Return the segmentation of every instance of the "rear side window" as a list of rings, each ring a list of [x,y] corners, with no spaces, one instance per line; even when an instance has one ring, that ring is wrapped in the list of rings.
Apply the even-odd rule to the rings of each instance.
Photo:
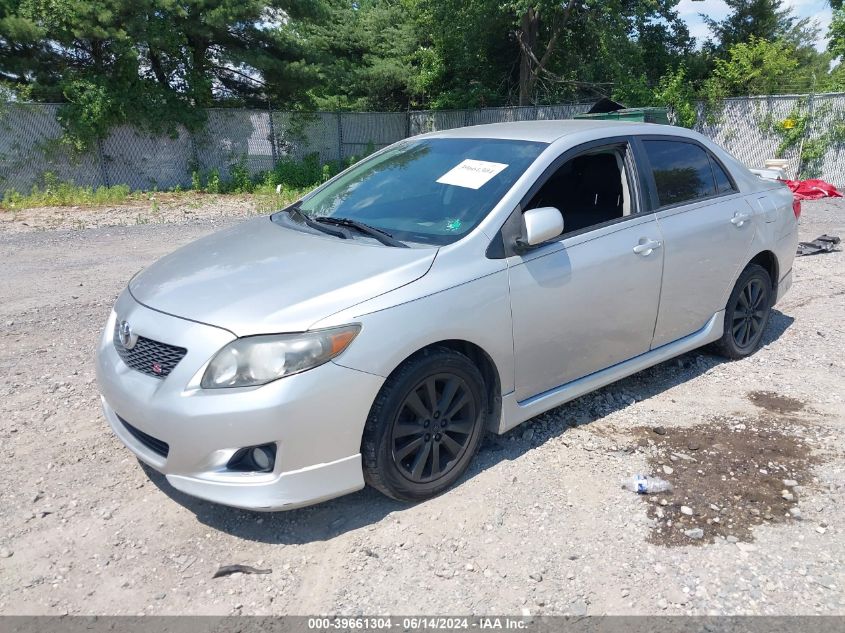
[[[648,140],[643,142],[651,167],[656,185],[660,207],[693,201],[715,195],[716,188],[709,158],[705,150],[695,144],[678,141]]]
[[[721,194],[734,191],[734,188],[730,179],[718,161],[714,159],[711,154],[710,159],[716,186],[717,193]]]

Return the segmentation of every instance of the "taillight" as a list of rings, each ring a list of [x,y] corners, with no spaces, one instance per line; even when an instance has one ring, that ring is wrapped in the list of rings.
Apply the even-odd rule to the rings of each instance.
[[[794,215],[797,221],[801,214],[801,199],[794,198],[792,203],[792,207]]]

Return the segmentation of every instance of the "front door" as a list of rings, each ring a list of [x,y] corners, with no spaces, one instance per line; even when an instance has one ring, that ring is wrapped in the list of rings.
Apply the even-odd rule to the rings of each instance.
[[[627,143],[607,148],[592,149],[586,158],[581,154],[563,164],[524,208],[553,205],[562,211],[565,232],[560,238],[523,254],[515,254],[508,258],[514,341],[516,395],[518,402],[649,351],[658,309],[663,261],[662,237],[653,214],[641,213],[637,199],[637,184]]]
[[[513,257],[509,269],[512,305],[517,399],[522,400],[647,352],[651,344],[657,313],[663,264],[660,233],[653,215],[644,215],[585,235],[563,240],[558,244],[524,257]],[[653,248],[633,252],[637,248],[650,243]]]

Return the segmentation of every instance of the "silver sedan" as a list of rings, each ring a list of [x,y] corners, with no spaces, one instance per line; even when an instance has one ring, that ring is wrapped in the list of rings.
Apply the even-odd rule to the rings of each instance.
[[[530,418],[592,390],[708,343],[730,358],[742,358],[759,348],[772,306],[790,288],[799,210],[785,185],[757,177],[713,142],[690,130],[660,125],[580,121],[540,121],[471,127],[414,137],[383,149],[277,213],[246,222],[183,247],[137,274],[117,300],[99,344],[96,363],[105,416],[124,445],[181,491],[215,502],[255,510],[289,509],[349,493],[368,484],[396,499],[415,501],[440,493],[462,477],[486,432],[503,433]]]

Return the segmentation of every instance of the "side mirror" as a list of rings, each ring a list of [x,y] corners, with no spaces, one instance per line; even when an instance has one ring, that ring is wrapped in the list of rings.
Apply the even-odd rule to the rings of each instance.
[[[525,229],[524,237],[517,239],[517,246],[523,250],[540,244],[558,236],[563,232],[564,226],[563,216],[556,207],[542,207],[524,211],[523,218]]]

